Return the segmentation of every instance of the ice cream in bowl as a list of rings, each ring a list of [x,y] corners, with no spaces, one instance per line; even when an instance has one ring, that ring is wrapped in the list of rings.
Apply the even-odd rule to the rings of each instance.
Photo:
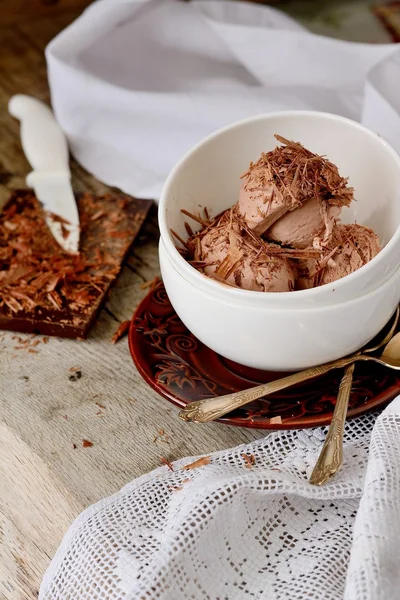
[[[177,313],[185,324],[200,340],[223,356],[249,366],[277,370],[291,370],[307,367],[340,357],[359,348],[376,334],[395,310],[400,296],[400,272],[398,268],[400,245],[400,157],[382,138],[353,121],[324,113],[296,111],[263,115],[242,121],[213,134],[188,153],[172,171],[164,187],[159,208],[161,270],[166,290]]]

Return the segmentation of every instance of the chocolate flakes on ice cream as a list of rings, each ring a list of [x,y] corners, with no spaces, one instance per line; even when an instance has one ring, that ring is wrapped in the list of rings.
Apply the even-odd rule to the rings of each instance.
[[[315,154],[300,144],[275,135],[280,145],[268,153],[263,153],[256,163],[250,163],[249,169],[243,174],[237,203],[210,221],[207,209],[204,218],[182,211],[186,215],[201,224],[201,230],[193,232],[189,223],[184,223],[189,236],[186,242],[172,232],[182,245],[181,252],[194,267],[206,275],[228,285],[252,291],[283,292],[310,288],[333,282],[355,271],[371,260],[380,250],[378,236],[370,229],[357,224],[347,225],[339,223],[342,208],[350,205],[354,197],[354,189],[348,185],[348,180],[340,175],[337,166],[324,157]]]

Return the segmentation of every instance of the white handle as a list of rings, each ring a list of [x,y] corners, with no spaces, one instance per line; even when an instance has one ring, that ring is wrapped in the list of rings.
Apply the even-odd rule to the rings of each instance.
[[[25,95],[15,95],[10,99],[8,107],[10,114],[21,121],[21,141],[24,152],[28,160],[36,174],[56,171],[70,176],[69,165],[68,145],[65,135],[56,121],[50,108],[44,103],[32,97]],[[28,186],[33,184],[29,182],[30,175],[27,179]]]

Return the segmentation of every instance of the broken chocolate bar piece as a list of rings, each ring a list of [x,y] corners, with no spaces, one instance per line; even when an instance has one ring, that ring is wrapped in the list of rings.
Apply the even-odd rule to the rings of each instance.
[[[48,230],[41,206],[32,191],[25,190],[15,192],[0,214],[0,329],[72,338],[85,338],[121,268],[122,263],[145,219],[152,202],[148,200],[135,199],[122,194],[109,194],[97,197],[87,192],[76,197],[80,217],[81,231],[80,254],[75,256],[63,252]]]

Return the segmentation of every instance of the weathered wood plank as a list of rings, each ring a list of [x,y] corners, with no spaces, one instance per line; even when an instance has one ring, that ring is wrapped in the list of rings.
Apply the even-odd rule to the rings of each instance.
[[[229,427],[218,424],[200,426],[181,422],[177,416],[177,409],[153,392],[142,380],[131,361],[126,338],[114,345],[109,342],[119,322],[130,318],[139,301],[147,293],[140,287],[143,281],[152,279],[159,271],[157,255],[158,228],[155,209],[144,227],[108,302],[86,342],[51,338],[48,344],[39,343],[30,354],[27,349],[16,349],[19,340],[11,333],[0,333],[0,529],[3,535],[0,547],[0,598],[7,600],[25,600],[34,598],[44,571],[72,519],[87,505],[114,492],[132,479],[160,465],[162,457],[172,460],[188,455],[211,452],[257,438],[264,432]],[[31,94],[48,101],[45,63],[42,48],[56,32],[54,24],[43,19],[35,40],[35,27],[27,22],[18,28],[6,30],[0,54],[0,128],[0,201],[7,198],[11,190],[24,186],[24,179],[30,168],[20,148],[18,123],[6,113],[9,96],[18,92]],[[108,189],[72,161],[73,182],[77,191],[88,190],[101,194]],[[83,439],[92,441],[93,447],[82,447]],[[74,376],[73,368],[81,370],[81,378]],[[166,431],[164,436],[157,436],[160,429]],[[67,22],[60,17],[60,28]]]
[[[63,13],[63,12],[85,8],[93,0],[56,0],[52,2],[44,0],[2,0],[0,14],[0,25],[7,25],[19,23],[30,20],[34,20],[40,17],[46,17],[50,20]]]
[[[32,451],[30,446],[17,437],[4,423],[0,423],[0,478],[1,484],[0,507],[0,530],[4,536],[0,545],[0,598],[25,598],[29,600],[36,597],[43,573],[59,544],[69,523],[83,508],[66,489],[61,487],[54,472],[50,471],[45,463]]]

